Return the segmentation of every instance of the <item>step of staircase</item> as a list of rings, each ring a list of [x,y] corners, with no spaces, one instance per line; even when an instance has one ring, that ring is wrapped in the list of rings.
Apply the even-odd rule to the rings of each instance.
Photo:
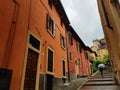
[[[87,86],[99,86],[112,85],[116,85],[115,81],[104,81],[100,82],[88,82],[84,85]]]
[[[87,82],[91,82],[102,81],[114,81],[114,78],[98,78],[96,79],[91,79]]]

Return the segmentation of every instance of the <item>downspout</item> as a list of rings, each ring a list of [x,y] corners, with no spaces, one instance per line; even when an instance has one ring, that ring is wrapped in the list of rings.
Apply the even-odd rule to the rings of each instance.
[[[67,60],[68,72],[68,82],[70,82],[70,72],[69,63],[69,59],[68,55],[69,57],[68,53],[68,49],[67,36],[67,29],[65,35],[66,33],[66,50],[67,56]]]
[[[11,53],[12,48],[15,35],[16,26],[18,18],[19,8],[20,5],[14,0],[13,1],[15,5],[13,16],[10,29],[9,32],[9,33],[8,37],[5,51],[3,59],[2,66],[3,68],[7,68],[9,64],[9,61]]]

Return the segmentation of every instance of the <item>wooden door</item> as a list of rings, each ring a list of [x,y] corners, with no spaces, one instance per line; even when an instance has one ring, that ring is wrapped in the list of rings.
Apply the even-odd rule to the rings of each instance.
[[[27,62],[25,75],[24,88],[24,90],[35,90],[36,78],[37,68],[38,56],[39,54],[34,51],[30,49],[28,51]]]
[[[79,73],[79,69],[78,64],[74,65],[76,66],[76,77]]]

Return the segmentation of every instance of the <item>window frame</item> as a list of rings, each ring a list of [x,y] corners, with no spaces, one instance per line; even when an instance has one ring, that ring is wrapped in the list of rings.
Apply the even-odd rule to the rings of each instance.
[[[65,50],[66,46],[65,38],[60,32],[60,43],[61,47]]]
[[[47,70],[47,74],[54,75],[54,50],[48,46],[47,51],[47,59],[46,70],[47,68],[46,72]],[[53,62],[52,60],[53,64],[52,68],[53,66],[52,71],[52,72],[48,70],[49,66],[48,68],[48,63],[49,53],[48,49],[49,50],[53,52]]]
[[[54,20],[52,18],[48,12],[47,17],[47,23],[46,27],[47,25],[47,30],[50,34],[51,35],[53,36],[51,37],[55,37],[56,35],[56,24]]]
[[[69,45],[73,46],[71,45],[73,45],[73,41],[72,34],[71,32],[68,32],[68,41]]]
[[[73,53],[71,51],[68,53],[69,57],[69,61],[73,61]]]
[[[105,3],[104,5],[104,0],[101,0],[101,3],[104,15],[106,24],[107,27],[113,30],[113,27],[110,22],[107,11],[106,10]]]
[[[82,53],[82,49],[80,44],[77,40],[76,45],[77,51],[78,53]]]

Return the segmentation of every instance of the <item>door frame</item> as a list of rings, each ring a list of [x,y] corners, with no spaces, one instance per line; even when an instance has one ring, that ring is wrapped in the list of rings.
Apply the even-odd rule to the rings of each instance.
[[[40,73],[40,63],[41,53],[41,49],[42,43],[40,39],[30,32],[28,32],[27,42],[26,49],[24,62],[23,71],[22,77],[21,86],[20,90],[23,90],[24,88],[25,72],[26,72],[27,61],[28,51],[30,49],[37,53],[38,53],[38,59],[37,66],[36,77],[36,81],[35,90],[39,90],[39,81],[40,75],[39,77]],[[39,42],[40,40],[40,50],[38,50],[30,45],[29,43],[30,35],[31,35],[37,39]]]
[[[76,76],[76,78],[79,73],[79,68],[78,61],[76,59],[77,63],[75,64],[75,68]]]

